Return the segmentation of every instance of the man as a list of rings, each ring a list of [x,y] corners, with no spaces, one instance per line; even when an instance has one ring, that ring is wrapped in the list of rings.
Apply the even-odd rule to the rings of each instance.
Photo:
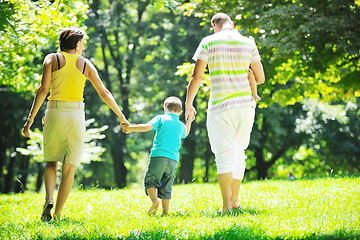
[[[203,73],[208,64],[209,69],[211,94],[208,105],[207,118],[207,127],[211,148],[214,154],[217,167],[217,173],[223,201],[222,211],[227,212],[235,208],[240,208],[240,204],[238,200],[240,185],[244,176],[245,166],[245,150],[248,146],[250,139],[250,135],[254,120],[256,103],[252,95],[248,78],[248,74],[254,74],[257,84],[261,84],[265,82],[265,77],[259,54],[254,41],[243,36],[234,28],[234,24],[226,13],[218,13],[213,16],[211,24],[215,33],[204,38],[201,42],[193,58],[196,62],[187,90],[187,95],[185,107],[186,109],[185,118],[187,119],[191,111],[195,115],[196,111],[193,106],[193,102],[201,83]]]

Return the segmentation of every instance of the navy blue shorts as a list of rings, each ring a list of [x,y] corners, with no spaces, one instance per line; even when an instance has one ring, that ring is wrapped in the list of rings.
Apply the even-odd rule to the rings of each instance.
[[[145,193],[148,188],[154,188],[158,190],[158,197],[162,199],[171,199],[172,189],[177,165],[177,161],[164,157],[151,157],[148,166],[145,176],[144,181]]]

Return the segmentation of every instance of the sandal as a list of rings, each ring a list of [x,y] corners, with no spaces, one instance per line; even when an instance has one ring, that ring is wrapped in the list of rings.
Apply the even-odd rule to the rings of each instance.
[[[49,221],[52,219],[51,212],[52,207],[53,209],[54,202],[53,204],[53,200],[50,196],[46,201],[44,205],[43,210],[41,217],[41,220],[45,221]]]

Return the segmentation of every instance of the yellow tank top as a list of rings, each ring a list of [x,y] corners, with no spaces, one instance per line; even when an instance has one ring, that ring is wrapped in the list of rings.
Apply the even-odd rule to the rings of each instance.
[[[50,88],[50,95],[47,100],[70,101],[75,102],[84,100],[83,95],[86,78],[79,70],[76,66],[76,62],[80,55],[76,54],[70,54],[65,52],[61,52],[65,58],[66,62],[64,67],[52,73],[52,76]]]

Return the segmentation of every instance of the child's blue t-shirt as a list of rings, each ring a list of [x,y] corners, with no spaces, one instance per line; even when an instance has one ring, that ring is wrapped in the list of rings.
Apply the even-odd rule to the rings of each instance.
[[[154,142],[151,151],[150,157],[165,157],[179,162],[179,154],[180,156],[179,150],[181,146],[181,140],[187,137],[186,129],[185,125],[179,120],[179,116],[172,113],[168,113],[164,115],[158,115],[148,122],[154,126],[152,130],[156,130],[156,134],[154,138]]]

